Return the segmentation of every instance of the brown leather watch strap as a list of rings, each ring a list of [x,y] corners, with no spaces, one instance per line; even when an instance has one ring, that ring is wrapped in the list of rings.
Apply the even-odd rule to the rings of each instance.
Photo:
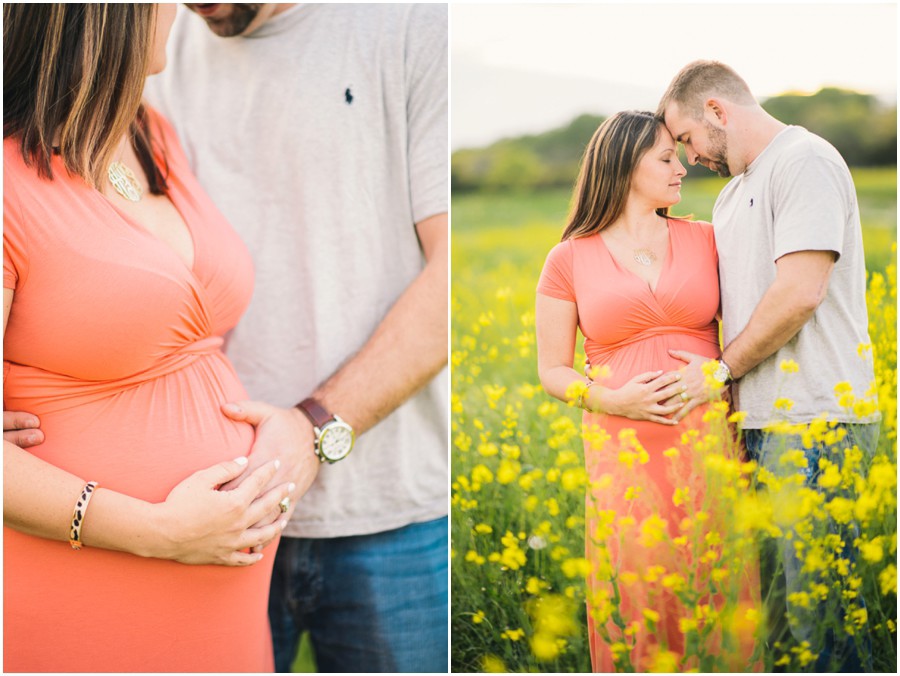
[[[329,412],[313,397],[309,397],[296,405],[296,407],[303,412],[316,428],[322,429],[328,422],[332,420],[334,416]]]

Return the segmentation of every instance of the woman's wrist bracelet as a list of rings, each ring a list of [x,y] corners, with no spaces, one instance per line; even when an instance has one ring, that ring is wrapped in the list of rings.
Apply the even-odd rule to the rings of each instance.
[[[590,393],[590,389],[595,383],[591,378],[587,378],[586,386],[579,396],[578,403],[579,408],[590,411],[587,406],[587,400]]]
[[[98,486],[98,482],[90,481],[85,485],[77,502],[74,511],[70,529],[70,536],[69,543],[74,550],[80,550],[82,547],[81,530],[88,505],[94,493]]]

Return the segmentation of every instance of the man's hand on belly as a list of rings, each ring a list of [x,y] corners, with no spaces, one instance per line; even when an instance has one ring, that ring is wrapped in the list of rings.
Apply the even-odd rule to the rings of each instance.
[[[293,482],[297,487],[291,494],[290,507],[282,518],[290,518],[298,501],[316,478],[321,463],[313,450],[313,432],[311,424],[301,411],[294,409],[283,409],[260,401],[244,401],[225,404],[222,409],[226,416],[235,421],[248,423],[256,427],[256,437],[249,456],[251,470],[277,458],[282,462],[279,469],[268,488],[286,482]],[[230,490],[237,487],[243,478],[239,478],[222,486],[222,490]]]

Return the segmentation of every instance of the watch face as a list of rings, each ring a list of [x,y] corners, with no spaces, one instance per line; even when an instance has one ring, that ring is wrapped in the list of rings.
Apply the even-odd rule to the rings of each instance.
[[[720,363],[713,375],[714,378],[720,383],[725,384],[728,379],[728,374],[727,367]]]
[[[319,450],[322,455],[327,461],[334,462],[343,458],[349,453],[352,447],[354,438],[352,429],[345,423],[335,421],[327,425],[323,431],[320,440]]]

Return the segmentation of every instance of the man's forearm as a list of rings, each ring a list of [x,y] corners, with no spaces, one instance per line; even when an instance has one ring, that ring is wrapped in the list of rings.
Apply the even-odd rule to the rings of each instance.
[[[365,345],[313,394],[326,408],[342,417],[360,434],[374,426],[427,384],[447,364],[448,344],[448,255],[446,215],[442,215],[443,227],[428,243],[422,237],[428,261],[422,271],[398,299]]]
[[[745,329],[730,343],[726,346],[722,356],[723,361],[728,365],[733,378],[740,378],[777,351],[795,336],[812,316],[824,294],[798,294],[797,289],[784,281],[776,280],[767,291],[754,311]]]

